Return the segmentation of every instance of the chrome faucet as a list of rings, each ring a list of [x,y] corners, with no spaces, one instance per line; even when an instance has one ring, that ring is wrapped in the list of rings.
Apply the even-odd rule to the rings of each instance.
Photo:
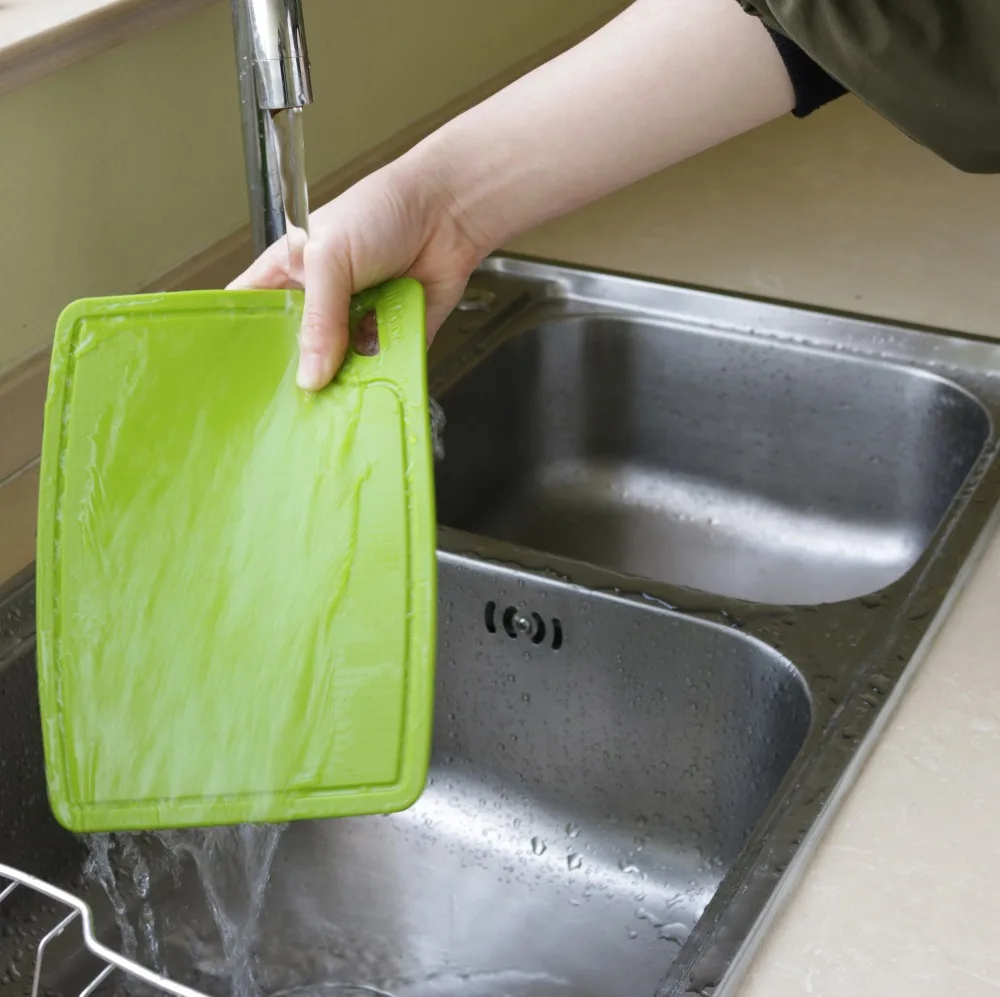
[[[232,0],[232,7],[241,102],[244,151],[254,249],[257,254],[288,233],[290,253],[304,246],[308,222],[308,202],[304,172],[301,109],[312,101],[311,79],[301,4],[301,0]]]

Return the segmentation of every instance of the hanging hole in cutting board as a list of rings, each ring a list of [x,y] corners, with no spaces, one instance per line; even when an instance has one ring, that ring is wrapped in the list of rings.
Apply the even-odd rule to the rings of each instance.
[[[374,311],[369,311],[364,314],[351,331],[352,348],[359,356],[371,357],[379,355],[380,349],[377,317]]]

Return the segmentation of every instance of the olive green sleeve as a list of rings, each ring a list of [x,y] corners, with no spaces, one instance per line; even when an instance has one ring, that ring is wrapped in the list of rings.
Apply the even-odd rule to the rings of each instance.
[[[767,26],[787,36],[822,68],[905,133],[965,172],[1000,173],[1000,0],[739,0],[745,9],[760,16]]]

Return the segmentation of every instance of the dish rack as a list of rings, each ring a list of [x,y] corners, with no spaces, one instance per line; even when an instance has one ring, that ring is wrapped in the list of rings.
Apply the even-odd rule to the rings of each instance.
[[[104,966],[90,982],[78,993],[78,997],[89,997],[116,970],[172,997],[207,997],[202,992],[155,973],[99,942],[94,935],[91,907],[77,897],[42,880],[0,863],[0,907],[18,890],[28,890],[42,895],[66,907],[69,911],[37,944],[30,997],[39,997],[42,966],[46,951],[51,942],[58,937],[75,921],[79,921],[85,948]]]

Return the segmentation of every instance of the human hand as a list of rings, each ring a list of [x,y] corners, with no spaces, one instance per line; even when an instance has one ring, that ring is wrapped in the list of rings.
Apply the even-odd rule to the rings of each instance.
[[[606,26],[581,43],[443,126],[396,162],[370,176],[313,214],[309,241],[291,262],[284,240],[268,250],[230,287],[239,288],[306,287],[298,383],[315,391],[328,383],[341,365],[349,343],[349,296],[394,276],[412,276],[425,285],[428,333],[431,337],[460,298],[470,274],[481,259],[519,233],[792,110],[796,96],[784,63],[766,28],[731,0],[636,0]]]
[[[369,176],[311,215],[309,240],[300,254],[291,253],[284,238],[270,247],[249,268],[228,286],[233,289],[266,289],[305,288],[305,300],[300,341],[298,384],[312,392],[327,386],[341,366],[349,344],[348,320],[351,295],[394,277],[409,276],[419,280],[425,289],[429,341],[456,305],[474,268],[488,251],[480,248],[449,194],[446,180],[417,157],[405,157]]]

